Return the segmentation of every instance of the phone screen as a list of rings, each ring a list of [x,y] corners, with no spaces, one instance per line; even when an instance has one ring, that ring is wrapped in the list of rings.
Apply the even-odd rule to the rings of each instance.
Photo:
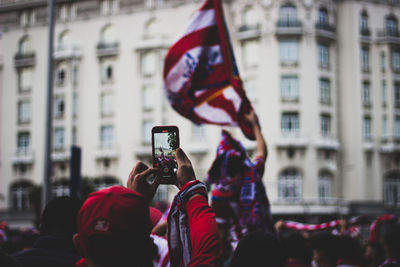
[[[179,147],[179,132],[177,126],[157,126],[152,129],[152,134],[153,166],[162,170],[163,183],[173,182],[176,176],[177,164],[175,154],[176,149]]]

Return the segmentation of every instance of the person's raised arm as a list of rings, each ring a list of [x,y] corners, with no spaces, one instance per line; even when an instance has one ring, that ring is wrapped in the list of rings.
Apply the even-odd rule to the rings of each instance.
[[[256,140],[257,146],[257,152],[256,157],[260,157],[261,158],[265,161],[267,157],[268,153],[267,145],[261,131],[261,128],[259,124],[259,121],[256,114],[255,113],[253,109],[249,114],[245,114],[246,119],[251,123],[253,128]]]
[[[191,252],[191,258],[189,264],[186,266],[220,266],[221,248],[218,233],[218,229],[215,218],[215,215],[208,203],[207,195],[205,187],[195,189],[191,192],[192,188],[196,187],[196,183],[200,183],[196,179],[190,160],[180,147],[176,152],[176,157],[178,165],[177,172],[177,185],[180,190],[179,194],[183,198],[187,198],[185,205],[188,217],[188,222],[190,230]]]

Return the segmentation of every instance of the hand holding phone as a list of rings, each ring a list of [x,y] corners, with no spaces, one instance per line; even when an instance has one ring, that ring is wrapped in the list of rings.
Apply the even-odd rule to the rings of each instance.
[[[179,145],[179,129],[175,126],[156,126],[152,128],[152,145],[153,167],[161,169],[162,176],[161,181],[162,184],[176,184],[176,177],[177,165],[175,152]]]

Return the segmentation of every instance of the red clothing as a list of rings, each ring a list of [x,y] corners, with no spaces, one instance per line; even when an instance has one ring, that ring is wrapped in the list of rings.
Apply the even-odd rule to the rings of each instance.
[[[189,266],[221,266],[220,260],[222,256],[222,252],[218,234],[218,228],[216,223],[215,216],[205,197],[201,195],[196,195],[186,203],[186,209],[188,214],[192,248],[192,257],[188,265]]]

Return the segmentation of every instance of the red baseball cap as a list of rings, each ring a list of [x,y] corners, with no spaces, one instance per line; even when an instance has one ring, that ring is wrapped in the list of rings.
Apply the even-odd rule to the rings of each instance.
[[[88,238],[97,235],[102,235],[114,237],[139,237],[150,236],[150,230],[149,206],[143,197],[138,193],[122,186],[114,186],[90,194],[87,200],[85,201],[78,214],[77,221],[79,239],[82,247],[87,249]]]

